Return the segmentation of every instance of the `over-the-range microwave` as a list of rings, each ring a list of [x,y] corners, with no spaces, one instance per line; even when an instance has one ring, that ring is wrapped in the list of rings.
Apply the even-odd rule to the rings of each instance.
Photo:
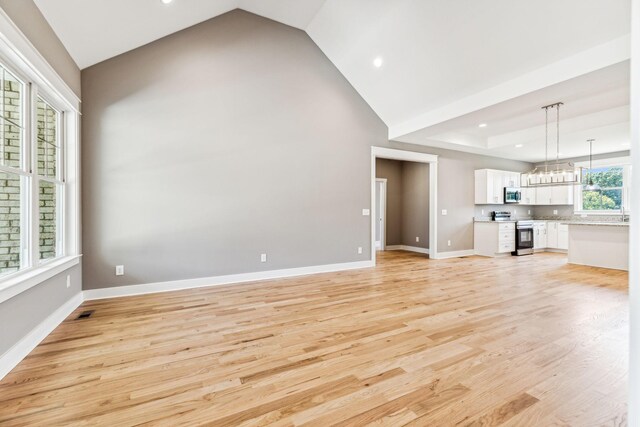
[[[509,187],[505,187],[504,190],[504,203],[506,204],[515,203],[519,203],[521,200],[521,190],[518,188]]]

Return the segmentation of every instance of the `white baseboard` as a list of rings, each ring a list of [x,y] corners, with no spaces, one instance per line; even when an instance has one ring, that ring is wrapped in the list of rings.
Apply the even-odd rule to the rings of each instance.
[[[419,253],[425,254],[429,254],[429,249],[422,248],[418,247],[403,245],[390,245],[385,247],[385,250],[401,250]]]
[[[445,259],[463,257],[476,255],[474,250],[462,250],[460,251],[438,252],[436,257],[434,258],[437,259]]]
[[[324,265],[258,272],[182,280],[113,287],[88,290],[84,290],[84,300],[92,300],[138,295],[215,286],[282,278],[341,271],[373,267],[374,263],[369,260],[364,261]]]
[[[54,312],[0,357],[0,380],[3,378],[16,366],[43,340],[73,312],[84,301],[82,292],[79,292]]]
[[[550,248],[548,248],[543,251],[547,252],[558,253],[564,254],[567,254],[568,252],[568,250],[560,249]]]

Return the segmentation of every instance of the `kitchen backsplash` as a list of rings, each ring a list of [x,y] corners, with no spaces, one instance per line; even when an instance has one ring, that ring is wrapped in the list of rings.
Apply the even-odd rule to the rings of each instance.
[[[492,211],[505,211],[512,212],[512,219],[527,219],[531,218],[545,220],[574,220],[585,221],[608,222],[620,222],[620,216],[615,214],[611,215],[591,215],[584,217],[581,215],[574,215],[573,206],[536,206],[514,205],[475,205],[475,218],[486,218],[490,217]]]

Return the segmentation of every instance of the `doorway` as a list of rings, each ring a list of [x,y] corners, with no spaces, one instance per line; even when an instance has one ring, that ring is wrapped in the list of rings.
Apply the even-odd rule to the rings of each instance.
[[[386,210],[387,196],[386,198],[387,190],[387,179],[381,178],[376,178],[376,199],[375,219],[376,223],[375,242],[375,246],[376,250],[385,250],[386,244]]]
[[[379,238],[385,240],[379,240],[381,248],[387,246],[386,238],[383,233],[377,234],[381,221],[379,220],[377,202],[381,198],[378,192],[378,188],[376,172],[376,159],[385,159],[421,163],[427,163],[429,166],[428,176],[429,200],[428,230],[429,252],[429,257],[433,259],[438,259],[437,240],[437,186],[438,156],[424,153],[379,147],[371,147],[371,206],[370,213],[371,259],[375,266],[377,248],[376,244]],[[384,215],[385,229],[387,218],[386,211]]]

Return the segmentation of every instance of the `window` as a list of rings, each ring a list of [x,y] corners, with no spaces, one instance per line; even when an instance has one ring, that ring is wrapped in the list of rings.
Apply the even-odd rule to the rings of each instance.
[[[36,118],[37,124],[37,161],[39,238],[39,259],[52,259],[61,254],[61,243],[58,222],[60,215],[57,210],[60,206],[59,196],[62,192],[63,183],[61,179],[60,159],[62,150],[59,144],[59,137],[60,113],[42,99],[38,97]]]
[[[0,214],[0,277],[37,266],[63,255],[63,213],[61,209],[65,190],[63,163],[62,113],[38,93],[38,88],[18,77],[5,66],[0,65]]]
[[[0,109],[0,258],[0,275],[11,273],[19,270],[27,265],[27,261],[24,256],[24,250],[27,244],[26,239],[25,225],[27,221],[28,183],[29,170],[24,154],[24,137],[25,131],[23,123],[25,98],[25,84],[14,76],[6,68],[0,66],[0,92],[1,96]]]
[[[630,194],[629,187],[631,170],[631,166],[627,165],[612,165],[614,166],[595,167],[591,170],[587,169],[583,169],[583,183],[588,183],[591,179],[594,185],[598,185],[600,188],[594,191],[589,191],[581,187],[578,190],[579,197],[576,198],[576,210],[583,213],[618,213],[624,210],[628,211],[630,206],[629,200]]]

